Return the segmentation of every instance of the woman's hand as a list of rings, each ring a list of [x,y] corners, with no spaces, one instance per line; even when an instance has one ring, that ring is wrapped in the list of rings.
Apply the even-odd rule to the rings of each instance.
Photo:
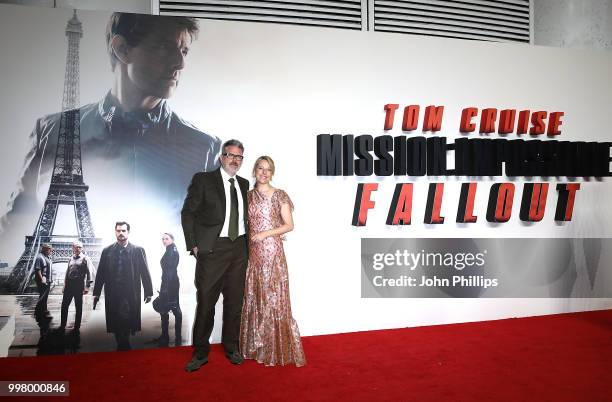
[[[252,236],[251,239],[254,242],[258,242],[262,241],[269,236],[267,233],[267,231],[262,231]]]

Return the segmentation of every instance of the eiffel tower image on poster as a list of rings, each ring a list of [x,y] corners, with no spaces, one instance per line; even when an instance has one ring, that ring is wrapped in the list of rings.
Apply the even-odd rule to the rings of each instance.
[[[7,283],[12,292],[25,293],[30,291],[35,260],[42,244],[49,243],[53,248],[52,263],[67,263],[72,255],[72,242],[78,240],[82,241],[84,253],[89,256],[97,268],[102,247],[100,238],[96,238],[92,224],[86,197],[88,186],[84,183],[81,159],[79,96],[79,43],[83,33],[82,26],[75,11],[66,28],[68,44],[62,106],[57,146],[50,187],[41,213],[33,233],[25,238],[25,249],[8,278]],[[76,221],[77,235],[55,235],[54,229],[60,204],[74,207],[74,217]],[[54,278],[55,285],[58,278]]]

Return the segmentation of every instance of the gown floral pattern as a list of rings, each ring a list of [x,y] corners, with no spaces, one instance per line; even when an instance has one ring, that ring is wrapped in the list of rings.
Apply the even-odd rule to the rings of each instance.
[[[250,237],[259,232],[276,228],[282,225],[281,208],[282,204],[289,204],[292,210],[294,205],[284,190],[276,189],[270,199],[256,189],[247,192],[248,206],[249,238],[249,258],[247,267],[240,333],[240,350],[245,358],[254,359],[268,366],[292,364],[302,366],[306,363],[297,323],[292,317],[290,301],[287,264],[282,243],[282,236],[270,236],[260,242],[251,242]]]

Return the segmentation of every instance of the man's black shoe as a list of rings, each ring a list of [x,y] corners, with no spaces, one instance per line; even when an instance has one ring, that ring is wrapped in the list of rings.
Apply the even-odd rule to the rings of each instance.
[[[169,339],[168,337],[160,336],[157,341],[158,343],[158,347],[168,347],[169,345]]]
[[[239,352],[238,351],[234,351],[232,352],[226,353],[226,356],[232,364],[237,365],[239,365],[243,363],[243,358]]]
[[[208,358],[207,356],[198,358],[200,357],[193,355],[191,360],[187,364],[185,367],[185,371],[188,372],[192,372],[198,370],[200,367],[208,362]]]

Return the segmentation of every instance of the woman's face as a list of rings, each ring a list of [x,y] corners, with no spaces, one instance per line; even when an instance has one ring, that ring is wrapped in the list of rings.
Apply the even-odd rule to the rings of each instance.
[[[167,235],[163,235],[162,237],[162,241],[163,245],[167,247],[169,245],[173,243],[173,241],[171,237]]]
[[[269,163],[264,160],[260,160],[257,164],[255,168],[255,178],[258,184],[268,184],[272,178],[273,174]]]

